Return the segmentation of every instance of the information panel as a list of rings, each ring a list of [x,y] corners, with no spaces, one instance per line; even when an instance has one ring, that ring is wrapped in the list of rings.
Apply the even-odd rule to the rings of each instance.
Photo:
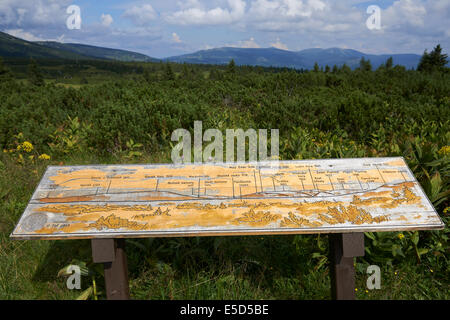
[[[390,158],[367,158],[231,163],[122,165],[54,166],[48,168],[11,236],[17,239],[32,239],[151,237],[271,234],[292,234],[443,229],[444,225],[402,157]]]

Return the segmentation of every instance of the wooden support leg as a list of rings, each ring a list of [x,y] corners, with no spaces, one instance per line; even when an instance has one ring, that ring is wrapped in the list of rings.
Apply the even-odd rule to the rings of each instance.
[[[364,256],[364,233],[345,233],[341,234],[329,234],[330,256],[330,264],[331,288],[332,298],[338,300],[355,300],[355,275],[354,262],[353,258],[359,256]]]
[[[91,243],[93,259],[94,263],[104,263],[104,272],[107,300],[125,300],[129,299],[129,288],[128,277],[127,260],[125,250],[125,243],[124,239],[92,239]]]

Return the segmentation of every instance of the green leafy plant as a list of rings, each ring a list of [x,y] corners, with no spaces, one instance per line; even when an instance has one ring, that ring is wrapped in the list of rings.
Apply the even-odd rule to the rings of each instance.
[[[63,125],[61,125],[53,134],[49,135],[52,140],[49,144],[50,149],[55,153],[62,154],[67,154],[75,152],[83,152],[87,150],[87,143],[90,133],[92,129],[92,125],[85,123],[79,121],[78,117],[74,117],[73,119],[69,116]]]
[[[127,159],[132,159],[137,158],[143,155],[144,154],[140,151],[138,150],[142,149],[143,145],[143,144],[134,142],[133,139],[131,139],[126,142],[127,151],[126,149],[126,154],[124,157]]]

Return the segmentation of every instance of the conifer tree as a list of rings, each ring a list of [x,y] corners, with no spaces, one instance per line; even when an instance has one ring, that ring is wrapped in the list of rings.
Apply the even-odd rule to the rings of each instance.
[[[386,65],[386,69],[388,69],[388,70],[392,68],[393,66],[393,58],[391,57],[387,59],[386,62],[385,67]]]
[[[230,74],[235,74],[236,70],[235,63],[234,59],[231,59],[227,67],[227,72]]]
[[[318,72],[320,71],[319,66],[317,62],[315,62],[314,66],[313,71],[317,73]]]
[[[351,68],[345,63],[344,63],[341,68],[341,71],[344,73],[349,73],[351,72]]]
[[[362,71],[370,71],[372,70],[372,66],[370,60],[365,60],[365,59],[363,56],[360,61],[360,65],[359,69]]]
[[[186,79],[190,78],[190,73],[186,63],[184,63],[183,66],[182,73],[181,73],[183,78]]]
[[[0,82],[3,81],[7,80],[11,78],[11,73],[9,69],[3,64],[3,61],[1,57],[0,58]]]
[[[175,75],[169,62],[167,62],[166,65],[165,71],[166,79],[169,80],[175,80]]]
[[[30,63],[28,69],[28,78],[31,84],[38,86],[43,86],[45,83],[42,75],[39,69],[35,60],[31,58]]]
[[[337,73],[338,72],[338,68],[336,64],[333,66],[332,73]]]
[[[421,59],[417,68],[418,71],[423,71],[428,72],[436,70],[443,70],[448,62],[447,57],[448,59],[448,54],[442,54],[442,49],[440,45],[439,43],[429,54],[426,49]]]

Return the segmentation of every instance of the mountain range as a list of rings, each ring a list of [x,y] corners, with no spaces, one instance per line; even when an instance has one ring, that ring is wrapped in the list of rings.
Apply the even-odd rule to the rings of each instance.
[[[213,49],[204,50],[189,54],[166,58],[170,61],[182,63],[227,64],[232,58],[237,65],[258,65],[268,67],[285,67],[299,69],[312,69],[316,61],[321,66],[328,66],[332,67],[335,65],[340,66],[345,63],[352,68],[358,67],[361,58],[369,59],[373,67],[376,68],[385,62],[389,57],[393,57],[393,63],[405,66],[407,69],[416,68],[420,60],[421,56],[416,54],[386,54],[380,55],[366,54],[355,50],[335,48],[324,49],[316,48],[299,51],[290,51],[273,48],[246,48],[225,47]]]
[[[228,64],[232,58],[237,65],[257,65],[267,67],[285,67],[299,69],[312,69],[316,62],[321,66],[340,66],[345,63],[352,68],[358,67],[361,58],[369,59],[373,67],[376,68],[385,62],[390,56],[395,64],[404,65],[407,69],[416,68],[422,56],[415,54],[385,54],[379,55],[367,54],[351,49],[332,48],[326,49],[315,48],[298,51],[291,51],[274,48],[247,48],[225,47],[199,51],[192,53],[160,59],[154,58],[143,54],[125,50],[107,48],[82,44],[66,43],[51,41],[28,41],[0,32],[0,57],[11,57],[24,58],[28,57],[37,58],[82,59],[100,59],[124,61],[152,62],[163,61],[198,64]]]

